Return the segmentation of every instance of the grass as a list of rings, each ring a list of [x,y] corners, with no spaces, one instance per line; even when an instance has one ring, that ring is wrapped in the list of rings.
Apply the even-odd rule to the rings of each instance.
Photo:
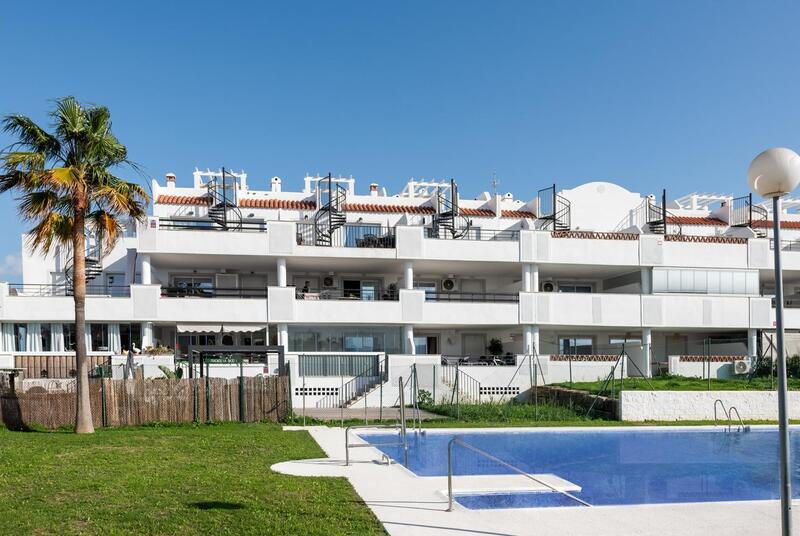
[[[345,479],[284,476],[270,471],[270,466],[278,461],[325,456],[307,432],[282,432],[279,425],[230,423],[217,425],[171,425],[100,430],[94,435],[79,436],[64,432],[12,432],[0,427],[0,534],[122,535],[221,534],[319,535],[350,534],[385,534],[382,527]]]
[[[708,379],[676,376],[660,376],[647,380],[640,378],[625,378],[623,385],[623,390],[663,390],[686,391],[716,390],[727,391],[762,390],[775,390],[776,382],[768,377],[757,377],[748,382],[746,378],[718,379],[711,379],[710,388]],[[566,387],[598,394],[605,380],[599,380],[591,382],[576,382],[571,385],[567,383],[555,384],[557,386]],[[794,378],[788,378],[788,388],[794,390],[800,390],[800,379]],[[620,381],[617,379],[614,387],[615,391],[619,389]],[[610,383],[606,390],[606,395],[610,392]]]
[[[562,406],[540,403],[538,407],[530,404],[516,403],[482,403],[469,405],[463,404],[459,407],[449,404],[425,405],[422,409],[455,419],[455,422],[468,423],[479,426],[489,423],[503,425],[518,423],[523,423],[527,425],[538,425],[542,422],[574,423],[593,420],[584,416],[586,410],[574,409]]]

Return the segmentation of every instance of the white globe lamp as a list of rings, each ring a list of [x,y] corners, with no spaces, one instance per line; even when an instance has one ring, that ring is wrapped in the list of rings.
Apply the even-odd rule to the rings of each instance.
[[[759,154],[752,162],[748,171],[748,181],[751,189],[763,197],[768,198],[780,197],[787,194],[796,189],[800,182],[800,155],[787,148],[770,148]]]
[[[800,181],[800,156],[795,152],[786,148],[770,148],[758,155],[752,162],[748,171],[748,182],[753,191],[765,198],[771,198],[773,207],[772,211],[775,289],[776,346],[777,352],[776,372],[778,380],[779,462],[781,501],[781,515],[782,535],[790,536],[792,531],[791,499],[791,467],[787,403],[787,376],[784,340],[783,301],[783,287],[781,261],[781,242],[780,238],[781,198],[796,189]]]

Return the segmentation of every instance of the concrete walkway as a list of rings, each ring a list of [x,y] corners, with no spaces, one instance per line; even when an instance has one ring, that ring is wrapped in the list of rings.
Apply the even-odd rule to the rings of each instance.
[[[310,427],[306,428],[329,457],[324,459],[292,461],[275,464],[272,469],[281,473],[306,476],[332,476],[348,478],[359,494],[392,536],[459,535],[493,536],[532,535],[611,536],[630,535],[660,536],[665,535],[695,536],[780,534],[779,502],[775,501],[618,506],[477,510],[468,510],[456,504],[453,512],[447,512],[446,477],[419,477],[397,464],[386,465],[380,462],[381,456],[378,450],[370,447],[351,449],[351,466],[344,467],[344,431],[340,428]],[[455,491],[519,488],[526,484],[509,477],[454,477]],[[549,484],[568,490],[576,489],[575,485],[550,475]],[[795,506],[794,526],[800,524],[800,514]],[[363,443],[355,434],[351,434],[351,443]],[[304,428],[286,426],[287,430]],[[544,480],[549,475],[538,475]],[[454,429],[441,431],[452,433]]]

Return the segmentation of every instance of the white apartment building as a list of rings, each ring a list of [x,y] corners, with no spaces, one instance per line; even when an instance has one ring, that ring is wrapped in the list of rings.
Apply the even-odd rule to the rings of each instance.
[[[253,184],[245,173],[194,171],[191,184],[179,184],[174,174],[152,184],[153,214],[129,230],[113,251],[102,254],[89,239],[88,345],[97,364],[136,348],[166,347],[166,356],[190,360],[193,352],[283,346],[290,363],[298,363],[299,356],[317,356],[293,369],[293,382],[324,375],[325,360],[376,355],[401,359],[477,358],[491,353],[514,356],[536,354],[549,361],[551,373],[567,360],[576,367],[614,362],[623,342],[630,360],[628,374],[646,374],[694,366],[702,355],[714,354],[725,367],[736,357],[754,356],[760,346],[758,334],[773,329],[771,213],[749,196],[694,194],[671,200],[662,191],[652,195],[632,192],[609,182],[590,182],[572,189],[544,188],[518,199],[513,193],[462,195],[454,181],[410,180],[397,195],[374,183],[360,192],[353,178],[306,176],[300,191],[285,190],[279,177]],[[69,362],[74,341],[70,252],[57,251],[47,257],[28,253],[23,235],[23,281],[0,284],[0,317],[5,365],[24,369],[28,377],[74,374]],[[788,329],[800,329],[800,300],[792,299],[800,290],[800,216],[792,213],[800,201],[787,200],[783,239]],[[273,366],[256,365],[254,371],[273,373]],[[354,363],[347,374],[358,375]]]

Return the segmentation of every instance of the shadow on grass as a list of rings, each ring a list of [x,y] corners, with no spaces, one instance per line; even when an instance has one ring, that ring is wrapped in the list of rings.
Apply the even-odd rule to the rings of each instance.
[[[190,503],[191,506],[201,510],[235,510],[244,509],[245,505],[241,503],[220,501],[201,501],[199,502]]]

